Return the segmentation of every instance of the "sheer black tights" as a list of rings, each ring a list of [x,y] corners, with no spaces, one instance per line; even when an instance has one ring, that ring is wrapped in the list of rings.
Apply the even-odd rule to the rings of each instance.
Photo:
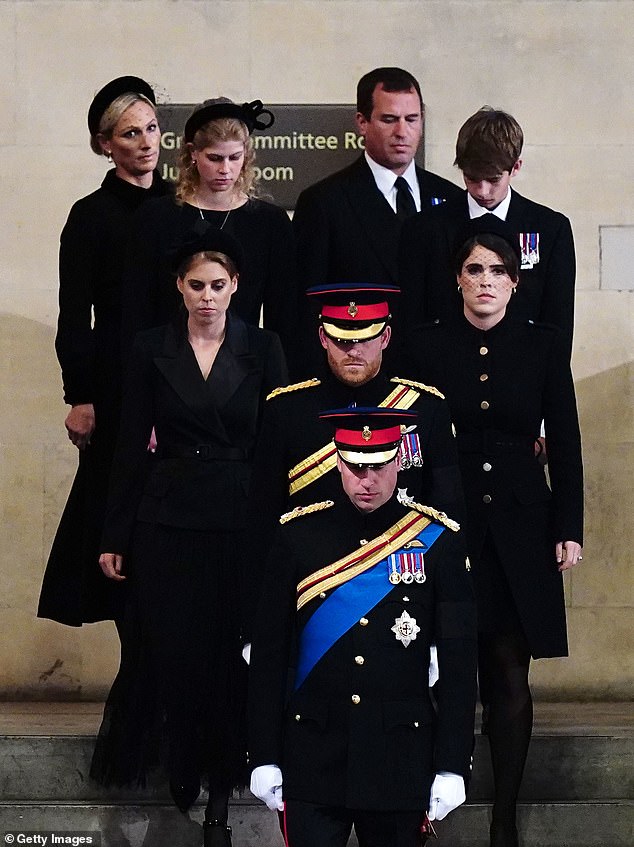
[[[491,847],[513,847],[517,842],[515,825],[516,805],[532,730],[533,706],[528,677],[531,656],[526,640],[521,633],[508,634],[481,635],[479,646],[479,679],[481,700],[488,711],[488,729],[495,790],[491,836]]]

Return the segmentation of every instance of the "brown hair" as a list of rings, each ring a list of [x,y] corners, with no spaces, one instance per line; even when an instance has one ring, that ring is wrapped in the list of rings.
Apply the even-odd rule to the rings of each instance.
[[[182,280],[195,265],[202,261],[215,262],[221,265],[227,272],[231,279],[238,276],[238,270],[232,258],[221,252],[217,251],[205,251],[196,253],[184,259],[179,266],[177,272],[177,276]]]
[[[511,115],[501,110],[494,109],[489,106],[484,106],[464,122],[459,131],[456,144],[456,157],[454,163],[467,175],[477,177],[491,176],[511,170],[520,157],[523,145],[523,133],[520,125]]]
[[[244,143],[244,164],[234,188],[253,198],[256,194],[255,152],[248,128],[244,122],[235,118],[218,118],[208,122],[198,129],[194,135],[192,143],[194,149],[198,152],[219,142],[238,141]],[[185,143],[178,158],[179,172],[175,192],[177,202],[182,203],[194,195],[200,180],[198,172],[194,165],[190,148]],[[215,103],[232,101],[227,98],[217,98],[203,102],[196,110]]]
[[[99,124],[98,132],[90,136],[90,146],[94,153],[98,155],[105,155],[99,140],[99,135],[105,140],[111,140],[115,126],[121,118],[125,111],[137,102],[142,102],[150,106],[156,115],[156,106],[147,97],[139,93],[129,92],[121,95],[112,101],[101,117]]]
[[[421,113],[424,109],[423,100],[419,83],[413,75],[407,71],[397,67],[379,67],[365,74],[359,81],[357,85],[357,109],[369,122],[374,107],[373,96],[376,86],[381,85],[386,92],[409,92],[413,89],[418,95],[420,101]]]

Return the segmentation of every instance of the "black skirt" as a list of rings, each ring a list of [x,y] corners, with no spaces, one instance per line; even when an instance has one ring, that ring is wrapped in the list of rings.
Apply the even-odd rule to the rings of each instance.
[[[241,655],[240,595],[235,534],[189,530],[138,522],[127,566],[129,597],[122,636],[121,668],[109,695],[91,767],[91,777],[106,785],[144,784],[147,773],[157,765],[164,766],[172,782],[185,783],[195,778],[223,789],[244,784],[246,770],[245,709],[247,666]]]

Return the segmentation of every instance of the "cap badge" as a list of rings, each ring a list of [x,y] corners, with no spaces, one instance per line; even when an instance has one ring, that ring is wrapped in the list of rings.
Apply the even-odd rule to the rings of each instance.
[[[366,424],[363,428],[362,435],[363,440],[367,442],[367,441],[371,440],[372,436],[372,433],[370,429]]]
[[[355,302],[351,301],[347,310],[348,313],[350,317],[355,318],[358,313],[358,307],[357,307]]]

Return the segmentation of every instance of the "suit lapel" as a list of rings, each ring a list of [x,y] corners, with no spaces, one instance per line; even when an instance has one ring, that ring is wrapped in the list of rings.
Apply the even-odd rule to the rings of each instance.
[[[351,167],[348,173],[348,179],[342,188],[349,198],[352,210],[359,220],[367,235],[367,243],[377,259],[385,268],[392,279],[396,282],[398,253],[398,242],[400,231],[400,223],[394,212],[377,187],[372,174],[363,156]]]
[[[215,406],[220,409],[230,400],[240,387],[245,378],[257,368],[257,362],[254,356],[249,352],[247,329],[243,321],[227,312],[227,323],[225,340],[220,349],[206,383],[206,387],[213,397]]]

